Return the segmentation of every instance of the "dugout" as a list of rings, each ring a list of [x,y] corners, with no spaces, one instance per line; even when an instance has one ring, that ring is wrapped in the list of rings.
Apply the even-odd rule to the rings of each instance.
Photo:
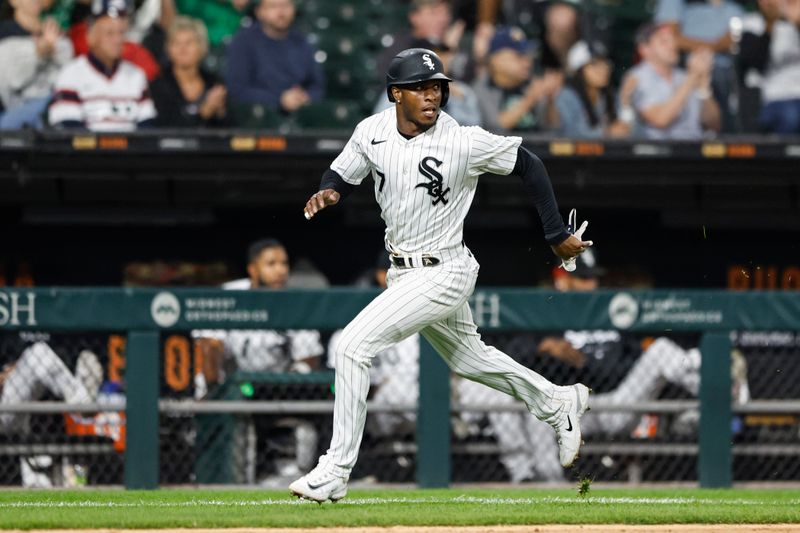
[[[13,285],[18,276],[40,285],[118,285],[125,280],[125,268],[132,263],[183,262],[222,270],[189,280],[170,280],[174,284],[210,284],[242,274],[242,252],[250,241],[268,234],[286,243],[292,258],[307,257],[336,285],[350,284],[362,269],[370,266],[382,244],[383,231],[368,181],[341,206],[309,224],[300,213],[309,193],[317,188],[321,174],[348,137],[339,131],[286,135],[275,131],[171,132],[95,135],[24,131],[0,133],[0,218],[5,246],[0,251],[0,283]],[[733,138],[710,142],[570,141],[528,137],[524,145],[545,159],[563,212],[575,206],[591,222],[596,241],[602,245],[602,262],[624,278],[609,283],[641,282],[660,287],[797,288],[800,277],[800,239],[800,194],[796,166],[800,145],[787,140]],[[546,282],[553,258],[540,235],[537,217],[515,177],[486,177],[481,180],[465,229],[465,237],[483,266],[480,284],[531,286]]]
[[[124,367],[127,397],[124,404],[95,405],[33,402],[2,407],[4,413],[122,411],[126,412],[125,485],[130,488],[153,488],[172,465],[168,460],[159,465],[162,447],[171,444],[164,421],[166,416],[264,412],[269,413],[330,414],[330,400],[285,400],[245,403],[234,401],[195,401],[167,396],[159,384],[159,373],[182,375],[173,358],[160,352],[159,337],[163,333],[196,329],[233,328],[332,328],[341,327],[374,296],[374,292],[337,289],[324,292],[304,291],[277,291],[259,294],[252,291],[125,289],[27,289],[0,291],[0,302],[11,302],[0,311],[4,333],[25,330],[56,331],[127,331]],[[697,473],[701,486],[729,486],[732,480],[734,454],[757,458],[771,470],[797,473],[797,447],[795,441],[797,404],[790,389],[778,401],[760,381],[757,398],[735,408],[731,403],[730,352],[733,340],[729,331],[799,331],[800,299],[787,292],[737,293],[718,291],[603,291],[590,294],[561,294],[527,290],[494,289],[479,291],[475,298],[496,302],[496,308],[480,311],[479,324],[484,331],[557,330],[565,328],[626,330],[633,333],[653,331],[702,332],[699,403],[661,401],[623,406],[636,412],[670,412],[693,407],[701,410],[698,440],[689,446],[654,446],[653,441],[640,446],[647,455],[688,455],[697,457]],[[416,435],[416,481],[423,486],[444,486],[453,479],[451,469],[450,411],[497,410],[497,406],[451,404],[448,390],[450,378],[445,364],[423,343],[420,355],[420,396]],[[751,441],[732,444],[731,412],[760,419],[765,430],[783,424],[770,416],[793,420],[787,432],[751,433]],[[198,302],[224,302],[229,312],[195,310]],[[205,447],[215,461],[225,461],[223,452]],[[747,342],[756,346],[766,339],[751,334]],[[618,453],[591,442],[597,448],[589,453]],[[392,409],[416,409],[415,405],[398,405]],[[793,373],[795,364],[785,368]]]

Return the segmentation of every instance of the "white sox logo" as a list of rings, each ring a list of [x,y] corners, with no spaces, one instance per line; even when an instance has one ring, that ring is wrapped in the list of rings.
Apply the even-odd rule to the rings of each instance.
[[[428,179],[429,183],[418,183],[415,188],[426,188],[428,195],[434,198],[433,205],[437,205],[440,201],[445,205],[449,202],[445,195],[450,191],[450,187],[443,191],[443,176],[430,164],[433,163],[437,167],[441,166],[442,162],[431,156],[422,159],[418,168],[420,173]]]
[[[435,70],[435,66],[429,54],[423,54],[423,62],[429,69],[430,70]]]

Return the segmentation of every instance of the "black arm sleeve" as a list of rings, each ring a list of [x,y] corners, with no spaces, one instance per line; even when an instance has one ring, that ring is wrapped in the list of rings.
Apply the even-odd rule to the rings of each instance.
[[[559,244],[569,237],[560,214],[550,180],[545,167],[541,159],[521,146],[518,150],[517,159],[512,174],[520,176],[526,189],[533,199],[544,229],[545,237],[548,244],[553,245]]]
[[[325,172],[322,177],[320,185],[320,190],[328,189],[332,189],[340,194],[341,199],[345,198],[354,190],[356,186],[345,182],[341,176],[336,172],[329,168]]]

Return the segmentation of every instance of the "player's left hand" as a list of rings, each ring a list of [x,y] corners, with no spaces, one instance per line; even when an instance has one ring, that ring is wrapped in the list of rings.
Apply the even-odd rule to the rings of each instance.
[[[340,200],[340,194],[336,191],[332,189],[324,189],[311,196],[304,209],[304,214],[306,219],[309,220],[318,212],[328,206],[335,205]]]
[[[584,221],[577,230],[574,229],[577,223],[576,209],[572,209],[569,215],[568,224],[568,231],[572,233],[568,238],[561,243],[552,247],[555,254],[562,259],[562,266],[566,271],[571,272],[575,270],[576,266],[576,259],[579,254],[584,252],[589,247],[593,245],[593,241],[589,240],[583,240],[582,237],[588,226],[588,221]]]

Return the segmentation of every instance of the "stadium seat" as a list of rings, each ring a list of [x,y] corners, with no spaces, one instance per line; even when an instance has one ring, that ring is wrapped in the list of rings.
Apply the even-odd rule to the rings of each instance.
[[[380,3],[376,0],[351,0],[343,2],[319,1],[305,1],[298,5],[298,21],[301,27],[308,33],[344,32],[350,36],[360,36],[367,37],[369,41],[379,42],[380,36],[386,33],[390,34],[407,26],[406,16],[407,8],[403,3],[397,2]]]
[[[364,10],[370,18],[388,24],[392,24],[397,29],[408,26],[408,22],[407,18],[408,12],[408,2],[388,2],[381,0],[361,0]]]
[[[358,102],[342,100],[327,100],[327,101],[302,107],[296,111],[293,118],[294,122],[299,128],[336,129],[352,129],[364,116]]]
[[[614,63],[617,77],[621,75],[622,70],[626,69],[633,63],[636,53],[634,42],[634,34],[641,25],[653,18],[653,2],[630,2],[608,3],[589,2],[586,6],[594,37],[608,42],[611,53],[611,58]]]
[[[235,127],[246,129],[274,129],[278,128],[282,125],[284,120],[280,113],[261,104],[243,103],[235,103],[229,105],[234,123]]]
[[[346,60],[351,57],[367,53],[371,55],[377,55],[383,47],[383,42],[386,32],[376,25],[368,24],[365,28],[361,29],[359,34],[355,34],[350,30],[344,30],[340,29],[324,31],[315,30],[308,32],[308,40],[317,49],[316,60],[320,63],[331,61]]]
[[[327,94],[331,97],[358,100],[369,99],[374,101],[375,91],[381,84],[381,79],[376,70],[373,59],[366,64],[360,61],[327,63],[324,67],[326,76]]]
[[[301,12],[302,16],[306,23],[311,22],[312,26],[322,30],[330,28],[341,28],[345,27],[356,28],[363,26],[364,21],[369,18],[369,12],[363,2],[355,1],[350,1],[334,2],[327,0],[310,0],[303,3]]]
[[[335,98],[350,99],[361,99],[365,97],[365,89],[370,89],[379,84],[381,79],[376,70],[376,63],[377,51],[369,50],[363,37],[354,37],[348,32],[337,31],[324,34],[316,34],[314,41],[318,48],[316,59],[323,67],[326,77],[328,96]]]
[[[316,46],[318,50],[324,52],[324,56],[318,59],[321,64],[327,61],[344,61],[360,59],[363,60],[361,56],[364,52],[365,46],[364,37],[360,35],[353,35],[351,32],[338,29],[325,32],[314,33],[309,36],[309,40]]]
[[[203,61],[203,66],[211,72],[219,76],[223,76],[225,72],[227,55],[226,55],[227,45],[219,45],[215,47],[210,47],[207,55]]]

